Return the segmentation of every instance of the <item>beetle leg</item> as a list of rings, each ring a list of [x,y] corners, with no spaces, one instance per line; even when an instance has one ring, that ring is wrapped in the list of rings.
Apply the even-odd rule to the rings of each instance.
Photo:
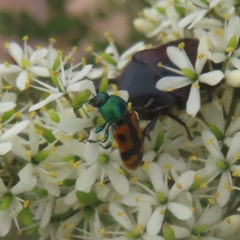
[[[167,116],[171,118],[177,122],[184,127],[187,133],[189,139],[192,140],[194,139],[194,136],[192,136],[189,130],[189,129],[184,121],[183,121],[175,115],[167,111],[164,111],[163,114],[165,114]]]
[[[158,114],[156,114],[147,125],[144,129],[143,132],[144,137],[149,135],[151,131],[153,131],[154,128],[157,120],[158,118]]]

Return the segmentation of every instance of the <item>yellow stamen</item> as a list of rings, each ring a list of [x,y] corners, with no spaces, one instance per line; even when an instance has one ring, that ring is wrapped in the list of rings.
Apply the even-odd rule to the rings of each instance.
[[[49,174],[49,176],[53,178],[57,178],[58,176],[56,172],[52,171],[50,171]]]
[[[208,188],[208,187],[207,183],[202,183],[200,186],[200,188]]]
[[[43,131],[42,130],[34,129],[34,132],[40,135],[43,135]]]
[[[149,163],[145,161],[143,165],[142,164],[142,169],[145,171],[149,171]]]
[[[225,51],[228,53],[228,52],[232,52],[236,49],[232,47],[228,47],[228,49],[227,47]]]
[[[50,171],[51,167],[52,166],[48,163],[45,164],[45,169],[48,171]]]
[[[48,40],[52,43],[56,43],[56,39],[55,38],[51,38]]]
[[[26,156],[29,158],[33,157],[32,156],[31,150],[27,150],[26,152]]]
[[[199,54],[197,57],[197,59],[201,59],[204,58],[205,54]]]
[[[182,189],[182,185],[180,183],[176,183],[177,188],[181,190]]]
[[[135,197],[135,202],[140,202],[140,198],[139,197]]]
[[[183,42],[181,42],[178,46],[179,49],[183,49],[185,47],[185,43]]]
[[[196,83],[194,83],[191,85],[197,89],[201,89],[200,88],[199,84],[195,82]]]
[[[193,212],[195,211],[194,207],[192,206],[188,208]]]
[[[118,201],[123,198],[119,195],[115,195],[113,199],[114,201]]]
[[[230,217],[226,217],[225,219],[228,224],[231,224],[231,220]]]
[[[136,177],[134,177],[130,179],[130,183],[131,181],[133,183],[138,181],[138,178]]]
[[[194,155],[191,156],[187,159],[190,161],[197,161],[197,157]]]
[[[15,114],[14,112],[14,117],[17,118],[21,118],[22,117],[22,113],[20,112],[16,112]]]
[[[30,87],[30,83],[31,82],[27,81],[25,83],[25,89],[28,89]]]
[[[92,46],[88,46],[86,49],[86,52],[90,52],[93,51],[93,47]]]
[[[171,170],[173,166],[171,165],[164,165],[164,168],[168,170]]]
[[[4,45],[7,50],[9,47],[9,43],[7,41]]]
[[[75,46],[73,48],[72,46],[72,51],[75,52],[79,49]]]
[[[102,229],[99,229],[99,235],[101,236],[105,233],[105,229],[104,228],[100,228]]]
[[[216,204],[216,200],[212,198],[209,198],[208,201],[210,204]]]
[[[208,144],[209,144],[209,145],[214,143],[214,138],[210,138],[212,139],[208,139],[210,140],[206,143]]]
[[[10,65],[7,61],[4,61],[4,66],[8,68]]]
[[[193,179],[194,177],[194,181],[197,181],[198,179],[198,174],[194,174]]]
[[[18,231],[18,235],[22,235],[23,234],[23,230],[19,229]]]
[[[22,41],[27,41],[29,38],[27,35],[22,38],[24,40]]]
[[[161,62],[160,61],[157,65],[158,67],[162,67],[163,66]]]
[[[63,181],[58,181],[57,180],[56,185],[60,186],[63,185]]]
[[[217,191],[214,196],[215,199],[217,199],[220,195],[219,191],[218,193]]]
[[[161,209],[160,214],[163,215],[165,214],[166,210],[165,209]]]
[[[100,187],[104,187],[106,185],[102,182],[99,182],[98,185]]]
[[[61,222],[60,225],[62,229],[65,229],[67,226],[67,224],[63,222]]]
[[[173,90],[173,88],[169,87],[168,86],[167,92],[172,92]]]
[[[11,85],[7,85],[3,87],[4,90],[8,90],[7,91],[12,89],[14,87]]]
[[[185,141],[185,146],[189,148],[191,147],[191,144],[188,140],[186,143]]]
[[[124,173],[123,169],[119,168],[118,171],[119,174],[124,175]]]
[[[62,57],[63,56],[63,52],[61,50],[57,50],[57,53],[59,57]]]
[[[29,200],[25,200],[27,201],[24,201],[23,207],[25,208],[29,206],[30,206],[31,202]]]
[[[121,217],[125,215],[124,214],[123,212],[117,212],[117,216]]]

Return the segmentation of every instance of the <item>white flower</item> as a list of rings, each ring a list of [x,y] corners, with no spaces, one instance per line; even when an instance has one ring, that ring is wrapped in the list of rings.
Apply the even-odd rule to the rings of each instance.
[[[192,184],[194,180],[195,171],[188,171],[184,173],[177,179],[175,183],[169,191],[168,184],[167,175],[163,176],[162,172],[159,166],[154,163],[149,163],[149,176],[151,181],[153,185],[154,191],[141,185],[149,194],[144,193],[134,192],[129,193],[124,196],[122,202],[128,206],[136,207],[140,204],[144,203],[157,206],[148,221],[147,226],[147,233],[151,235],[157,235],[162,227],[164,216],[167,208],[176,218],[183,220],[190,218],[192,214],[192,210],[188,207],[174,201],[175,197],[182,192],[188,190]]]
[[[199,44],[198,49],[198,57],[194,67],[188,58],[184,50],[181,50],[176,47],[171,46],[167,48],[167,53],[170,60],[182,71],[165,67],[165,68],[182,76],[174,76],[164,77],[159,80],[156,85],[156,89],[157,88],[162,91],[167,91],[176,89],[190,85],[192,85],[190,90],[189,97],[187,103],[186,109],[188,114],[192,116],[196,115],[200,108],[201,103],[200,96],[200,89],[199,82],[213,86],[219,83],[225,75],[219,70],[211,71],[207,73],[201,73],[205,64],[207,60],[208,52],[208,44],[206,38],[202,38]]]
[[[239,166],[234,164],[238,160],[240,152],[240,147],[239,143],[240,139],[240,132],[237,132],[233,138],[232,143],[225,158],[222,153],[220,147],[216,138],[213,133],[208,130],[203,130],[202,135],[202,139],[204,144],[208,150],[210,154],[206,163],[206,167],[202,170],[208,178],[207,182],[211,182],[214,179],[221,174],[216,194],[217,198],[216,200],[219,206],[223,207],[228,203],[230,196],[231,186],[233,186],[232,180],[231,171],[233,172],[233,176],[240,176],[240,171]]]
[[[18,65],[9,65],[8,63],[2,64],[0,64],[0,73],[4,74],[17,73],[18,73],[18,75],[16,81],[16,86],[22,91],[26,89],[29,85],[29,79],[31,78],[29,74],[33,74],[35,76],[48,77],[50,76],[48,68],[40,66],[38,66],[38,63],[45,57],[47,53],[47,49],[45,48],[40,48],[35,51],[34,51],[28,46],[26,41],[24,41],[24,49],[21,48],[18,44],[13,42],[9,43],[8,47],[10,55],[11,55]]]

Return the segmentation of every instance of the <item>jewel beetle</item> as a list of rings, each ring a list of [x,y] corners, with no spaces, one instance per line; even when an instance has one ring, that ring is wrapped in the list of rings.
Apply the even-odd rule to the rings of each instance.
[[[107,128],[104,135],[104,143],[108,138],[108,130],[111,125],[114,131],[114,137],[118,145],[121,157],[125,166],[131,170],[135,170],[141,165],[144,149],[144,139],[153,129],[155,123],[151,122],[142,130],[139,126],[137,116],[135,111],[128,111],[128,103],[120,97],[116,95],[110,95],[104,92],[100,92],[87,102],[94,107],[98,108],[101,114],[107,123],[101,126],[96,129],[96,132],[99,132],[104,129],[107,124],[108,124]],[[112,145],[107,145],[107,148],[111,146]]]
[[[168,116],[176,121],[186,129],[189,138],[193,139],[187,126],[179,117],[172,112],[173,108],[180,110],[185,110],[191,87],[190,85],[168,92],[164,92],[159,90],[155,87],[157,82],[163,77],[177,75],[177,74],[162,67],[157,66],[160,62],[165,66],[176,68],[169,58],[166,51],[168,46],[178,46],[182,41],[185,45],[184,49],[193,65],[194,65],[197,58],[197,52],[199,41],[196,39],[181,39],[159,46],[161,47],[140,51],[135,53],[131,60],[120,75],[118,79],[111,81],[117,83],[119,90],[126,90],[129,94],[129,100],[132,104],[133,109],[138,112],[140,119],[156,121],[155,119],[161,114]],[[212,100],[212,92],[219,86],[210,86],[206,84],[200,83],[200,91],[202,104]],[[213,68],[219,69],[222,65],[211,62]],[[203,72],[206,72],[210,70],[207,64],[204,67]],[[145,105],[151,100],[152,100],[152,104]]]

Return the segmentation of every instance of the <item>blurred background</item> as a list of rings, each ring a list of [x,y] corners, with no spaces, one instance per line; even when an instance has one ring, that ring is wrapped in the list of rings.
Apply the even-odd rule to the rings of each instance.
[[[143,7],[149,5],[143,0],[61,0],[0,0],[0,61],[8,60],[9,56],[7,51],[4,47],[4,43],[14,41],[18,42],[22,47],[22,37],[28,34],[29,38],[28,44],[34,48],[39,45],[47,46],[49,42],[49,38],[54,37],[57,41],[55,47],[64,51],[69,52],[72,46],[78,46],[78,51],[77,53],[80,58],[86,54],[85,50],[87,46],[92,45],[95,51],[104,50],[108,43],[103,33],[109,32],[114,39],[116,44],[121,51],[127,48],[137,41],[143,38],[143,35],[137,32],[133,27],[132,21]],[[78,60],[76,54],[74,59]]]
[[[103,51],[108,44],[107,38],[103,36],[105,32],[109,32],[114,39],[119,51],[124,51],[134,43],[143,39],[143,35],[137,32],[133,27],[132,20],[137,17],[142,8],[149,5],[143,0],[51,0],[0,0],[0,62],[7,61],[11,62],[9,53],[4,46],[4,43],[14,41],[23,46],[22,36],[29,35],[28,44],[33,48],[39,45],[46,46],[49,44],[49,38],[54,37],[57,41],[55,45],[55,49],[61,49],[66,53],[70,52],[73,46],[79,47],[74,57],[78,62],[84,56],[93,61],[93,56],[86,52],[86,48],[91,45],[95,51]],[[39,239],[39,235],[26,235],[26,232],[21,235],[17,235],[17,230],[13,222],[13,227],[9,235],[0,239],[7,240],[16,240]]]

